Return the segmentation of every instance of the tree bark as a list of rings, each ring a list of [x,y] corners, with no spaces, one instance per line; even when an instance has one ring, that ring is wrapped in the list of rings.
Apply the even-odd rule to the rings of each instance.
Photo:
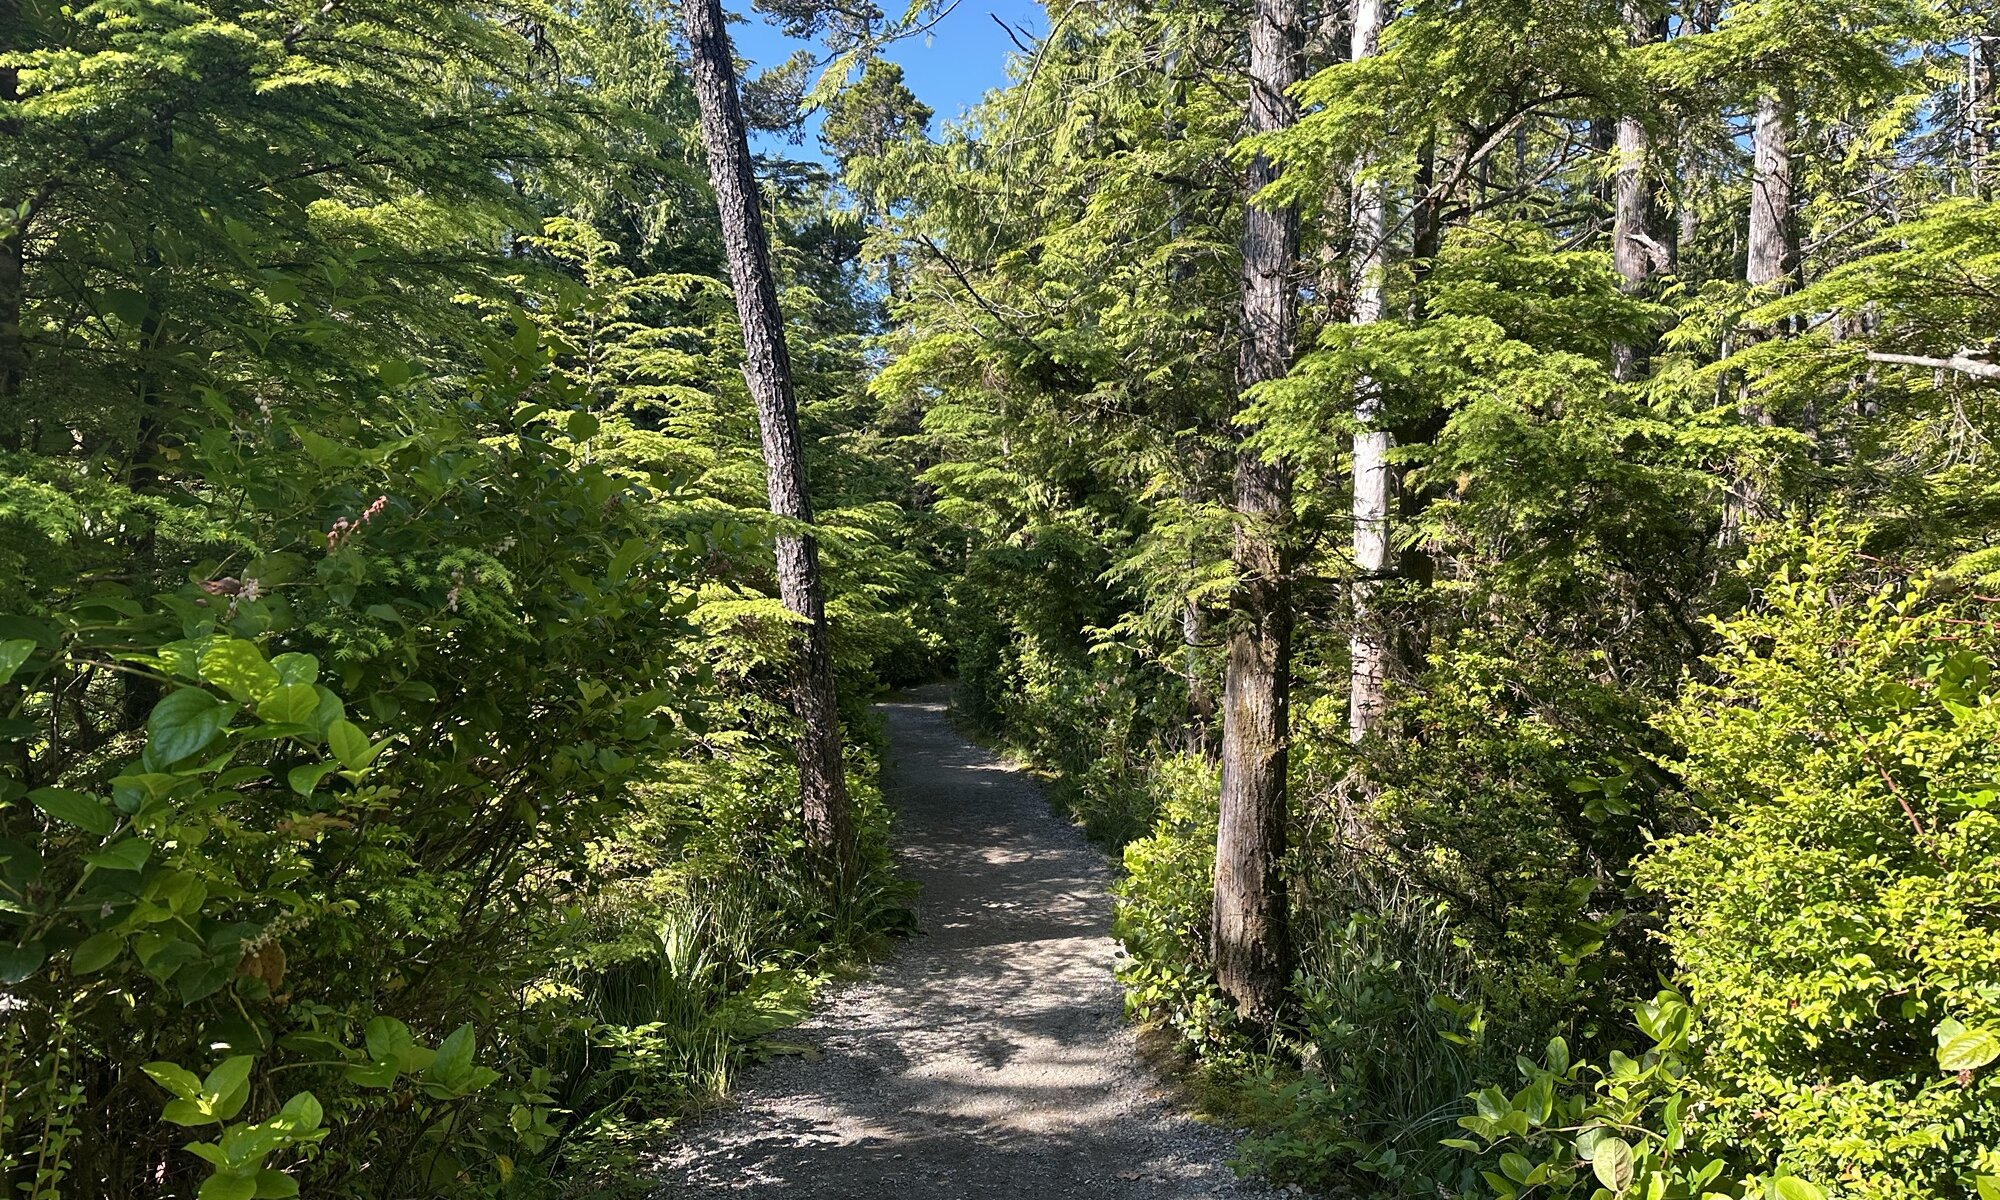
[[[1650,229],[1652,194],[1649,172],[1650,142],[1648,130],[1635,114],[1623,114],[1617,124],[1613,249],[1614,265],[1626,294],[1641,293],[1655,270],[1665,268]],[[1650,18],[1637,0],[1626,0],[1623,12],[1629,45],[1636,47],[1658,40],[1664,33],[1664,19]],[[1620,343],[1613,348],[1614,377],[1624,382],[1634,381],[1645,372],[1645,347]]]
[[[1767,90],[1758,100],[1753,131],[1753,171],[1746,279],[1752,286],[1788,289],[1797,269],[1797,237],[1793,215],[1794,195],[1793,163],[1789,147],[1791,128],[1791,104],[1778,90]]]
[[[1982,199],[1992,199],[2000,185],[2000,32],[2000,21],[1988,24],[1987,31],[1968,35],[1967,78],[1968,168],[1974,194]]]
[[[26,355],[21,323],[25,300],[25,263],[26,227],[30,214],[24,210],[0,226],[0,445],[19,449],[25,442],[28,419],[20,397],[26,376]],[[12,116],[12,106],[18,102],[18,68],[0,67],[0,107],[0,140],[20,137],[20,122]]]
[[[1759,96],[1754,118],[1752,155],[1753,161],[1745,281],[1753,287],[1782,292],[1790,290],[1797,270],[1797,239],[1793,212],[1794,192],[1793,164],[1790,151],[1791,115],[1789,100],[1776,88],[1768,88]],[[1722,534],[1723,544],[1734,544],[1741,539],[1743,523],[1763,507],[1762,487],[1747,471],[1738,470],[1724,506]],[[1746,384],[1739,393],[1739,411],[1745,423],[1771,426],[1775,418]],[[1744,344],[1752,344],[1770,335],[1769,331],[1745,329],[1739,332]]]
[[[1392,654],[1392,635],[1381,601],[1386,582],[1396,574],[1396,559],[1390,547],[1390,521],[1396,491],[1389,460],[1395,437],[1383,424],[1382,390],[1378,382],[1364,377],[1357,387],[1354,412],[1358,431],[1353,437],[1353,494],[1351,515],[1355,578],[1352,587],[1352,629],[1350,635],[1350,738],[1358,743],[1375,727],[1384,709],[1387,676]],[[1353,186],[1355,247],[1353,323],[1370,324],[1383,319],[1388,213],[1387,189],[1381,181],[1357,177]],[[1351,45],[1351,58],[1358,62],[1377,54],[1384,21],[1382,0],[1356,0]],[[1373,164],[1363,163],[1360,176]]]
[[[1262,1027],[1272,1022],[1281,1006],[1290,966],[1287,900],[1281,866],[1287,835],[1286,784],[1292,613],[1289,573],[1290,468],[1247,449],[1239,452],[1234,478],[1235,524],[1230,624],[1224,695],[1220,809],[1214,873],[1213,951],[1218,984],[1247,1021]],[[1296,331],[1294,276],[1298,257],[1298,216],[1295,208],[1270,209],[1252,202],[1246,209],[1242,239],[1241,318],[1238,383],[1241,390],[1286,375],[1292,364]],[[1283,129],[1296,118],[1288,90],[1300,77],[1301,0],[1256,0],[1250,31],[1249,133]],[[1277,166],[1260,155],[1246,170],[1245,187],[1252,197],[1277,177]]]
[[[791,367],[740,102],[733,56],[719,0],[688,0],[684,15],[700,119],[745,346],[744,376],[758,412],[771,512],[785,522],[776,539],[777,580],[783,606],[803,620],[792,664],[790,702],[801,729],[796,748],[807,847],[821,869],[842,876],[855,864],[855,839],[843,768],[840,724],[816,538],[808,531],[812,518]]]

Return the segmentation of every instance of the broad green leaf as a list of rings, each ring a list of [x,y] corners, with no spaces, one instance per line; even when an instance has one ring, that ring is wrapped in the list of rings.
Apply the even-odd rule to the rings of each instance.
[[[152,850],[151,844],[141,838],[128,837],[115,842],[102,850],[87,856],[84,861],[92,866],[105,870],[137,871],[143,868]]]
[[[459,1025],[437,1048],[435,1056],[424,1072],[425,1077],[448,1085],[463,1079],[471,1070],[475,1048],[475,1037],[471,1024]]]
[[[185,964],[175,973],[174,982],[184,1007],[193,1005],[219,991],[229,980],[232,967],[213,959],[199,958]]]
[[[1593,1150],[1591,1161],[1593,1173],[1600,1183],[1615,1194],[1621,1194],[1630,1189],[1634,1178],[1634,1156],[1632,1146],[1620,1137],[1607,1137],[1598,1141]]]
[[[317,682],[320,666],[316,657],[311,654],[292,652],[278,655],[271,660],[271,665],[284,684],[312,685]]]
[[[587,412],[577,411],[569,414],[566,423],[566,431],[573,440],[584,441],[596,436],[600,429],[600,423],[597,417]]]
[[[1937,1061],[1941,1070],[1950,1074],[1973,1070],[1986,1066],[2000,1056],[2000,1037],[1990,1030],[1979,1028],[1960,1031],[1937,1050]]]
[[[0,984],[18,984],[33,975],[46,961],[46,948],[38,941],[28,943],[24,946],[12,946],[0,945]]]
[[[1773,1192],[1777,1200],[1825,1200],[1823,1191],[1814,1184],[1795,1176],[1784,1176],[1773,1181]]]
[[[287,782],[291,790],[302,796],[309,796],[326,776],[339,768],[340,763],[328,762],[305,764],[291,768],[287,774]]]
[[[256,1200],[285,1200],[300,1195],[299,1184],[288,1175],[276,1170],[264,1169],[255,1177],[256,1187],[254,1194]]]
[[[181,1099],[194,1100],[202,1094],[201,1080],[187,1069],[171,1062],[158,1061],[144,1064],[143,1071],[173,1095]]]
[[[204,1182],[197,1193],[198,1200],[254,1200],[257,1188],[255,1178],[246,1176],[226,1174],[215,1174]]]
[[[328,747],[348,770],[359,771],[366,767],[370,758],[370,743],[364,734],[352,723],[343,719],[334,721],[327,730]]]
[[[9,639],[0,642],[0,685],[9,682],[17,670],[34,653],[37,643],[31,639]]]
[[[277,689],[283,681],[255,644],[243,639],[229,638],[216,640],[202,653],[199,670],[203,679],[223,689],[238,701],[260,700]]]
[[[227,722],[231,709],[211,694],[198,688],[183,688],[165,697],[154,709],[148,721],[149,746],[158,764],[163,767],[190,757],[210,744]]]
[[[318,1128],[324,1116],[323,1107],[312,1092],[298,1092],[291,1097],[272,1121],[278,1124],[293,1137],[303,1136]]]
[[[215,1099],[217,1112],[225,1119],[233,1118],[247,1101],[249,1077],[256,1061],[253,1055],[235,1055],[227,1058],[210,1072],[201,1084],[204,1095]]]
[[[198,1100],[176,1099],[169,1102],[163,1109],[161,1119],[169,1123],[191,1128],[220,1123],[220,1118],[212,1111]]]
[[[44,787],[29,793],[28,798],[36,807],[51,817],[99,836],[107,835],[115,828],[117,819],[112,810],[96,797],[62,788]]]
[[[94,973],[113,962],[122,952],[124,947],[124,936],[116,931],[106,930],[93,935],[77,945],[70,953],[70,967],[73,973],[81,975]]]
[[[312,685],[304,683],[287,683],[278,686],[258,703],[257,714],[263,720],[277,724],[306,724],[319,704],[318,694]]]

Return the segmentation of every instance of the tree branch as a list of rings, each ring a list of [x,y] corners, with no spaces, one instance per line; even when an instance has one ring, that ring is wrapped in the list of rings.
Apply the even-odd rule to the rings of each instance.
[[[1961,351],[1953,356],[1944,358],[1873,351],[1868,351],[1865,358],[1871,362],[1884,363],[1956,371],[1983,379],[2000,380],[2000,364],[1984,362],[1969,356],[1969,352]]]

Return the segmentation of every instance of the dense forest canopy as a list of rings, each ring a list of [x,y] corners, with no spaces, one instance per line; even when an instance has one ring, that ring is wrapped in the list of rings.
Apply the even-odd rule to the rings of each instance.
[[[0,0],[0,1177],[28,1198],[624,1195],[639,1162],[804,1010],[817,986],[910,930],[869,700],[886,687],[952,675],[963,719],[1049,773],[1064,809],[1123,861],[1117,917],[1130,1015],[1168,1032],[1207,1102],[1248,1127],[1244,1167],[1316,1192],[1442,1197],[2000,1199],[2000,397],[2000,15],[1963,0],[1048,0],[1046,36],[1007,43],[1009,83],[945,122],[913,94],[891,52],[939,9],[758,0],[757,12],[814,49],[762,73],[736,61],[715,0]]]

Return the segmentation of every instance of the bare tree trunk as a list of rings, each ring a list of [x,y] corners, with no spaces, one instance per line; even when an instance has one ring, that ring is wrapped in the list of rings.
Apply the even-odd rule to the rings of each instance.
[[[805,620],[792,666],[790,701],[802,728],[796,747],[806,841],[821,867],[842,875],[854,864],[855,840],[842,763],[841,734],[816,538],[808,531],[812,518],[790,362],[741,109],[732,51],[718,0],[688,0],[684,12],[701,123],[745,345],[744,377],[758,410],[771,511],[785,522],[775,541],[779,593],[786,608]]]
[[[1751,286],[1776,291],[1790,290],[1797,268],[1797,239],[1793,212],[1794,194],[1793,164],[1789,148],[1791,117],[1789,101],[1776,89],[1767,89],[1758,99],[1753,128],[1753,175],[1750,202],[1745,279]],[[1745,520],[1764,506],[1761,486],[1747,471],[1738,470],[1724,507],[1721,537],[1726,546],[1740,541]],[[1775,424],[1774,417],[1746,383],[1739,391],[1739,410],[1746,423],[1768,426]],[[1746,345],[1770,335],[1768,331],[1743,329],[1738,334]]]
[[[1218,983],[1247,1021],[1267,1026],[1281,1006],[1290,965],[1287,902],[1281,864],[1286,844],[1288,707],[1292,626],[1288,552],[1291,487],[1290,469],[1246,449],[1238,455],[1234,484],[1236,519],[1233,555],[1235,570],[1224,694],[1220,809],[1214,875],[1213,950]],[[1252,204],[1246,210],[1242,247],[1240,389],[1286,375],[1292,364],[1296,326],[1297,210],[1273,210]],[[1296,115],[1287,91],[1300,75],[1301,0],[1256,0],[1250,32],[1249,132],[1260,133],[1287,127]],[[1246,170],[1246,190],[1253,196],[1277,176],[1277,166],[1261,156]]]
[[[1759,97],[1753,133],[1753,172],[1746,281],[1754,286],[1788,289],[1797,268],[1797,238],[1793,214],[1794,192],[1793,166],[1789,145],[1792,119],[1790,101],[1774,89]]]
[[[1983,199],[1991,199],[2000,185],[2000,35],[1991,31],[1997,27],[1989,22],[1988,31],[1968,35],[1967,115],[1968,131],[1968,168],[1974,194]]]
[[[1655,270],[1666,268],[1664,250],[1653,237],[1650,227],[1652,196],[1650,176],[1650,139],[1646,127],[1634,114],[1622,114],[1617,125],[1613,247],[1614,265],[1626,294],[1640,293]],[[1629,44],[1635,47],[1657,40],[1664,34],[1664,21],[1648,17],[1638,0],[1626,0],[1623,11]],[[1645,347],[1622,344],[1613,347],[1614,377],[1629,383],[1644,373]]]
[[[25,261],[26,227],[30,215],[25,209],[11,216],[1,217],[0,234],[0,446],[18,448],[24,444],[29,421],[20,398],[26,375],[26,355],[21,323],[25,300]],[[20,134],[20,122],[11,116],[12,106],[18,102],[18,68],[0,66],[0,106],[0,139],[17,138]]]
[[[1358,743],[1375,727],[1385,706],[1386,680],[1392,653],[1392,636],[1381,602],[1384,586],[1397,570],[1389,535],[1395,488],[1389,460],[1395,437],[1383,424],[1382,392],[1377,381],[1363,378],[1357,389],[1354,412],[1358,430],[1353,439],[1352,539],[1356,573],[1352,587],[1352,610],[1349,733]],[[1355,263],[1353,322],[1368,325],[1383,319],[1388,211],[1387,188],[1378,180],[1357,178],[1353,186]],[[1360,61],[1378,54],[1384,20],[1381,0],[1356,0],[1351,45],[1352,60]]]

